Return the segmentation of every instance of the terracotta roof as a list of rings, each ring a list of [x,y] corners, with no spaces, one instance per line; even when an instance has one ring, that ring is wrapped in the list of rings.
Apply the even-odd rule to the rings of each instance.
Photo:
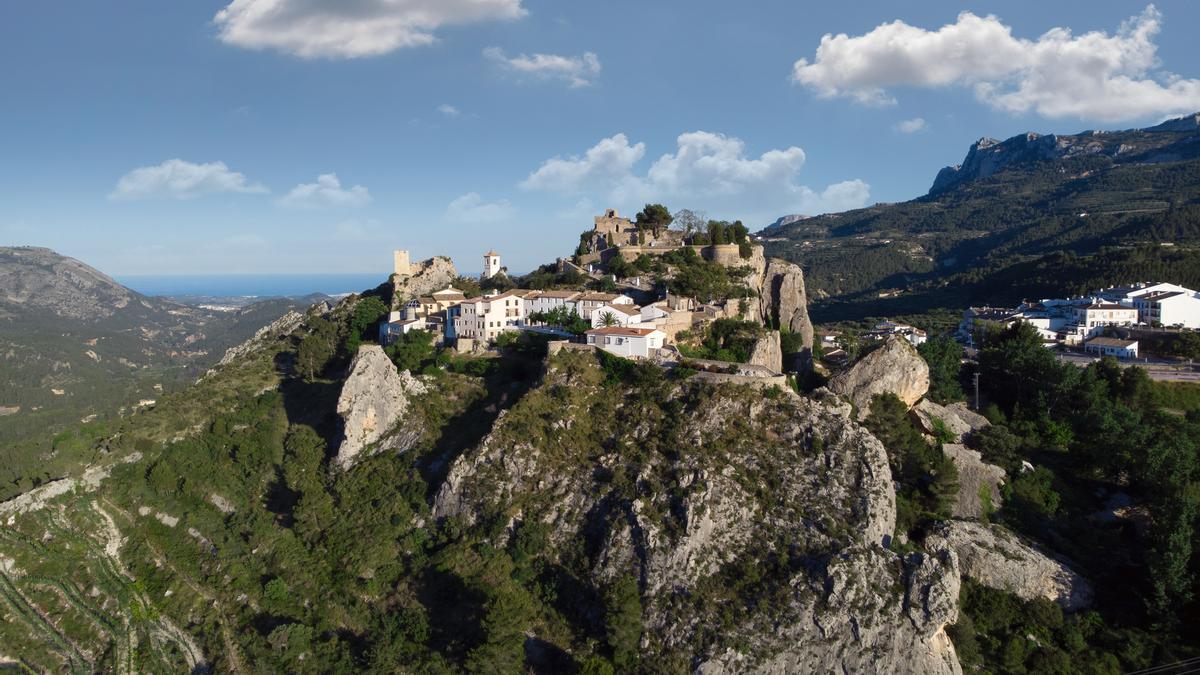
[[[1085,345],[1092,345],[1127,348],[1137,344],[1137,340],[1127,340],[1112,338],[1098,337],[1087,341]]]
[[[545,291],[541,291],[538,295],[541,297],[570,299],[580,295],[580,291],[558,290],[549,290]]]
[[[597,310],[606,309],[611,309],[629,316],[640,315],[640,308],[635,305],[609,304],[601,307]]]
[[[499,256],[499,254],[493,250],[489,250],[488,252],[483,255],[487,256]]]
[[[433,292],[432,295],[435,296],[456,294],[457,295],[463,295],[463,291],[452,286],[448,286],[448,287],[442,290]]]
[[[595,292],[590,292],[582,295],[579,299],[585,301],[592,301],[609,302],[616,299],[621,296],[615,294],[611,294]]]
[[[657,329],[647,328],[608,327],[587,330],[585,334],[612,335],[639,336],[645,336],[657,331]]]
[[[1092,303],[1084,308],[1088,310],[1128,310],[1135,311],[1133,307],[1112,303]]]

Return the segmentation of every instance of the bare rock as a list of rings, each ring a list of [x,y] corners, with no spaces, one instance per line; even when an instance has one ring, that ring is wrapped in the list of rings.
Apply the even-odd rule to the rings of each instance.
[[[768,330],[763,337],[759,338],[751,347],[749,355],[748,363],[767,367],[777,373],[783,372],[783,358],[780,341],[780,335],[779,331]]]
[[[900,336],[891,336],[880,346],[863,357],[850,368],[836,375],[828,384],[828,388],[836,394],[847,397],[856,406],[860,420],[869,414],[871,400],[876,395],[892,393],[909,406],[915,405],[929,389],[929,366],[909,342]]]
[[[436,256],[426,260],[410,264],[410,275],[392,275],[393,295],[393,309],[397,309],[402,304],[408,300],[444,289],[452,285],[458,274],[450,258],[445,256]]]
[[[798,265],[778,259],[766,261],[757,289],[761,300],[759,311],[761,320],[768,325],[775,325],[801,335],[803,344],[809,347],[812,343],[813,328],[807,312],[807,297],[803,271]]]
[[[935,420],[940,421],[941,426],[953,435],[952,443],[961,443],[971,434],[991,425],[987,418],[969,409],[965,402],[958,402],[943,406],[923,398],[912,410],[913,416],[922,430],[931,435],[937,436],[938,424]]]
[[[1002,502],[999,486],[1003,484],[1007,474],[1003,468],[984,462],[980,453],[959,444],[944,444],[942,448],[944,453],[954,464],[958,472],[958,494],[951,514],[956,518],[979,520],[984,517],[985,506],[983,496],[985,493],[992,509],[998,509]]]
[[[342,470],[349,469],[363,451],[407,450],[420,438],[422,431],[410,420],[404,420],[411,396],[425,393],[425,387],[407,371],[400,372],[379,345],[369,344],[361,346],[351,365],[350,373],[344,385],[336,408],[344,423],[343,439],[334,462]],[[397,425],[403,420],[406,426],[397,430]]]
[[[1090,583],[1065,564],[1021,542],[1016,535],[999,526],[959,520],[940,523],[926,539],[925,544],[930,550],[953,549],[958,556],[963,576],[970,578],[987,587],[1009,592],[1025,600],[1044,598],[1054,601],[1068,611],[1074,611],[1091,606],[1094,596]]]

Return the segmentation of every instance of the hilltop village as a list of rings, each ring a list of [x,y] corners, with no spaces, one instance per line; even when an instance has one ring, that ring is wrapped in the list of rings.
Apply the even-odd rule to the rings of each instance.
[[[811,355],[812,329],[807,316],[802,272],[798,266],[778,260],[766,261],[761,244],[754,242],[743,224],[715,221],[684,227],[671,227],[673,218],[662,205],[649,205],[632,221],[611,208],[594,218],[593,228],[583,233],[575,253],[523,276],[510,276],[498,252],[491,250],[482,255],[483,271],[478,281],[458,276],[449,258],[439,257],[414,263],[406,250],[394,251],[390,316],[380,326],[380,343],[388,346],[414,331],[427,331],[438,342],[464,353],[481,351],[524,334],[542,336],[569,348],[600,349],[623,357],[670,362],[686,358],[692,363],[729,372],[731,362],[742,362],[735,369],[740,376],[777,379],[786,371],[801,370]]]

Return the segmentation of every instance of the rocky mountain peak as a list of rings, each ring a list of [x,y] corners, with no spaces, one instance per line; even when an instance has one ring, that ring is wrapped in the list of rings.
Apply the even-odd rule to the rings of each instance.
[[[127,307],[140,304],[147,306],[153,303],[99,271],[73,258],[61,255],[50,249],[37,247],[2,247],[0,251],[0,317],[16,315],[29,312],[49,313],[62,318],[90,321],[106,318]]]

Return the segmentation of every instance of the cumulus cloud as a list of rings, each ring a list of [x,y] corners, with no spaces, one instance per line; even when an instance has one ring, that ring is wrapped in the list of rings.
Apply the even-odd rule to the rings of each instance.
[[[595,53],[586,52],[579,56],[568,56],[536,53],[532,55],[521,54],[516,56],[509,57],[500,48],[490,47],[482,52],[488,60],[498,64],[507,71],[546,80],[558,80],[567,82],[571,88],[589,86],[601,70],[601,64]]]
[[[926,121],[922,118],[918,117],[913,119],[904,120],[896,124],[896,129],[903,133],[910,134],[918,132],[926,128]]]
[[[351,58],[377,56],[403,48],[427,45],[437,41],[435,31],[441,27],[491,20],[516,19],[526,14],[520,0],[345,0],[334,2],[327,0],[234,0],[215,15],[219,39],[228,44],[251,49],[269,49],[306,58]]]
[[[503,199],[492,202],[485,202],[479,193],[469,192],[453,200],[447,207],[445,216],[448,221],[459,223],[494,223],[509,220],[516,214],[516,210],[509,201]]]
[[[461,111],[455,106],[448,104],[442,104],[437,107],[437,111],[446,117],[455,118],[461,116]]]
[[[555,157],[546,161],[520,184],[523,189],[546,190],[561,192],[578,192],[585,188],[607,190],[617,189],[631,180],[633,166],[645,155],[645,143],[638,143],[631,146],[626,135],[619,133],[597,143],[582,156]]]
[[[800,212],[811,213],[837,211],[864,206],[869,198],[869,186],[861,180],[844,181],[818,191],[797,182],[797,175],[806,162],[805,152],[797,146],[769,150],[756,157],[747,154],[744,143],[740,139],[706,131],[694,131],[677,136],[675,151],[659,156],[642,175],[634,167],[645,154],[645,144],[630,145],[624,133],[603,139],[581,156],[548,159],[521,183],[521,188],[553,191],[568,194],[594,195],[614,204],[637,206],[646,201],[673,201],[738,217],[766,217],[771,214]]]
[[[283,206],[303,208],[316,208],[330,206],[362,206],[372,201],[369,192],[364,186],[358,185],[344,189],[336,173],[320,174],[315,182],[296,185],[290,192],[279,200],[279,204]]]
[[[267,193],[267,188],[258,183],[250,184],[242,173],[231,171],[224,162],[216,162],[196,164],[179,159],[170,159],[158,165],[136,168],[120,178],[109,198],[115,200],[164,199],[188,200],[215,193]]]
[[[993,15],[982,17],[963,11],[955,22],[932,31],[897,21],[881,25],[860,36],[825,34],[812,61],[803,58],[794,63],[792,79],[826,97],[848,97],[866,104],[884,105],[896,103],[889,89],[901,86],[927,87],[970,86],[978,99],[996,108],[1015,113],[1035,112],[1050,118],[1075,117],[1109,122],[1192,112],[1200,108],[1200,81],[1160,70],[1155,39],[1162,26],[1162,14],[1152,5],[1122,24],[1113,35],[1099,30],[1074,36],[1069,28],[1055,27],[1033,40],[1013,36],[1012,28]]]

